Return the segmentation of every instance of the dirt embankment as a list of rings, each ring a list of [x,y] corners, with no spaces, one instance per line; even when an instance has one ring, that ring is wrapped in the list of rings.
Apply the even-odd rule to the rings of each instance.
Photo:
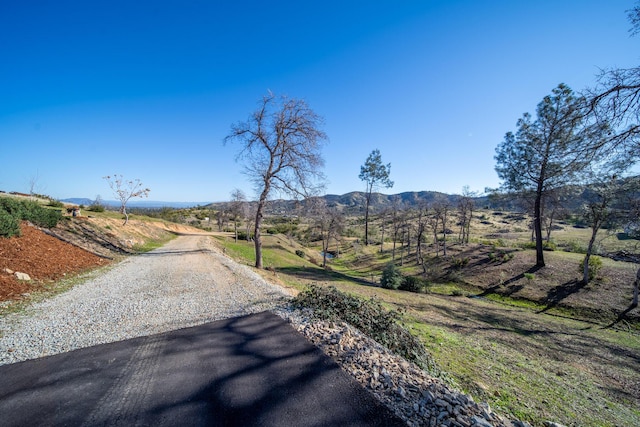
[[[197,229],[177,224],[132,220],[125,227],[120,220],[111,218],[66,217],[52,230],[41,230],[26,222],[21,223],[21,237],[0,238],[0,301],[21,299],[53,282],[66,276],[75,274],[106,265],[116,257],[136,252],[134,248],[151,240],[166,240],[171,233],[175,234],[198,233]],[[17,273],[26,273],[30,280],[19,279]]]

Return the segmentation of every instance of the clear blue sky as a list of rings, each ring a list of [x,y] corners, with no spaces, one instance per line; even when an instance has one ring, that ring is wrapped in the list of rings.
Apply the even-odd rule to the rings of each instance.
[[[500,184],[494,169],[494,149],[525,111],[534,112],[537,103],[562,81],[577,91],[594,84],[599,68],[638,66],[640,37],[630,37],[626,11],[636,4],[630,0],[525,0],[236,1],[35,1],[4,1],[0,6],[0,180],[1,190],[28,192],[30,180],[36,179],[36,191],[61,199],[71,197],[114,198],[102,176],[116,173],[139,179],[151,189],[150,200],[207,202],[228,200],[234,187],[255,195],[234,156],[238,147],[221,143],[233,123],[247,118],[267,91],[304,99],[323,118],[330,141],[324,150],[329,195],[365,189],[357,174],[372,149],[380,149],[384,163],[389,162],[395,186],[384,193],[431,190],[458,194],[465,184],[476,192]]]

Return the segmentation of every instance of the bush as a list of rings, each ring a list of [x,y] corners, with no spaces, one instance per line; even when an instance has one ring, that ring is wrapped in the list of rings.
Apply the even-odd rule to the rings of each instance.
[[[383,288],[397,290],[401,285],[403,281],[403,277],[394,263],[389,263],[383,271],[380,283]]]
[[[21,233],[19,221],[10,214],[3,209],[0,209],[0,236],[6,237],[19,236]]]
[[[35,202],[27,200],[21,200],[10,198],[0,198],[0,209],[10,216],[18,223],[22,220],[29,221],[38,226],[46,228],[50,228],[55,227],[62,217],[62,213],[58,210],[48,209]]]
[[[590,281],[595,279],[598,275],[603,266],[602,259],[598,256],[593,255],[589,257],[588,268],[588,278]],[[579,265],[578,270],[581,273],[583,273],[584,263],[586,256]]]
[[[461,269],[467,266],[469,262],[469,258],[465,257],[461,257],[463,258],[453,258],[452,262],[452,266],[457,269]]]
[[[104,206],[100,204],[93,204],[86,208],[87,211],[96,212],[100,213],[105,211],[105,206]]]
[[[314,316],[323,320],[336,321],[343,321],[355,327],[393,352],[416,364],[433,376],[447,380],[446,375],[438,367],[419,339],[414,336],[400,323],[403,314],[396,310],[387,310],[375,299],[366,300],[340,292],[334,286],[324,287],[312,284],[308,288],[293,299],[293,306],[299,308],[312,308]]]
[[[62,213],[57,210],[40,208],[35,210],[30,213],[29,217],[23,219],[30,221],[34,224],[41,227],[47,228],[51,228],[55,227],[62,217]]]
[[[425,289],[427,285],[426,281],[414,276],[407,276],[403,278],[403,279],[401,284],[398,289],[411,292],[417,292],[415,293],[421,292]]]
[[[586,253],[586,247],[582,244],[578,242],[574,241],[570,241],[572,242],[569,242],[567,248],[565,249],[569,252],[578,253]]]
[[[297,256],[301,257],[302,258],[306,257],[305,256],[305,252],[303,250],[297,249],[295,252]]]

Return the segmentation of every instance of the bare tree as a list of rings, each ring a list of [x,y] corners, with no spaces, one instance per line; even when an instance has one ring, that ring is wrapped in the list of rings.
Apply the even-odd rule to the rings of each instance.
[[[258,109],[245,121],[232,125],[231,132],[224,140],[225,143],[238,141],[242,146],[236,160],[242,160],[245,166],[245,172],[254,183],[260,195],[257,204],[254,228],[254,236],[256,263],[256,268],[263,268],[261,230],[265,206],[272,191],[280,191],[295,197],[311,195],[319,191],[325,179],[320,170],[324,163],[320,153],[321,147],[327,136],[320,128],[323,122],[322,118],[309,108],[304,100],[276,96],[269,92],[259,103]]]
[[[433,205],[436,219],[436,225],[435,223],[436,233],[436,239],[437,237],[437,226],[438,218],[442,226],[443,242],[443,256],[447,256],[446,236],[448,232],[449,213],[451,209],[451,205],[449,204],[448,200],[442,200],[437,202]]]
[[[255,218],[256,214],[256,203],[244,203],[243,214],[243,220],[245,224],[245,228],[246,238],[247,242],[251,241],[252,237],[251,231],[254,225]]]
[[[370,207],[373,191],[378,189],[381,185],[386,188],[390,188],[395,184],[389,179],[390,171],[390,163],[385,166],[382,162],[380,150],[376,149],[370,153],[363,166],[362,164],[359,178],[366,183],[365,204],[365,245],[369,245],[369,231],[368,227],[369,221],[369,215]]]
[[[387,219],[390,214],[389,208],[385,208],[380,214],[379,218],[380,218],[381,241],[380,248],[380,253],[384,252],[383,251],[385,236],[385,232],[387,224]]]
[[[424,238],[424,234],[427,229],[428,221],[428,206],[426,202],[418,203],[416,222],[416,261],[418,265],[424,265],[424,260],[422,248],[422,242]]]
[[[40,179],[39,171],[35,171],[37,172],[29,178],[29,193],[32,199],[35,199],[36,193],[40,193],[42,190],[39,189],[40,185],[39,183]]]
[[[621,170],[615,170],[615,167],[603,167],[598,170],[592,170],[587,176],[589,180],[585,193],[587,201],[583,208],[583,216],[591,229],[591,234],[582,266],[583,272],[583,282],[588,285],[589,279],[589,260],[593,253],[597,235],[600,229],[607,225],[609,229],[614,229],[629,218],[637,218],[637,214],[633,210],[635,203],[634,197],[638,192],[638,179],[620,179]]]
[[[392,200],[392,210],[391,214],[392,222],[393,241],[392,252],[392,258],[395,262],[396,248],[398,239],[398,235],[401,229],[404,222],[404,210],[401,202],[398,196],[394,196]]]
[[[329,206],[324,198],[317,197],[307,198],[308,205],[307,210],[308,214],[314,219],[314,225],[321,237],[322,241],[322,250],[323,258],[322,267],[326,269],[327,260],[327,256],[329,252],[329,248],[332,241],[338,241],[343,230],[344,226],[344,216],[337,210],[335,206]]]
[[[231,202],[229,212],[230,219],[232,220],[234,227],[234,231],[235,241],[237,244],[238,238],[238,230],[239,224],[243,217],[244,210],[246,202],[246,197],[243,191],[237,188],[232,191],[231,196]]]
[[[114,195],[120,203],[120,213],[125,216],[123,226],[128,223],[129,217],[125,207],[131,198],[147,198],[150,191],[150,188],[145,188],[139,179],[129,180],[125,180],[122,175],[116,174],[115,175],[103,177],[108,183],[113,192]]]
[[[430,229],[433,235],[433,240],[436,252],[436,257],[440,256],[439,255],[439,249],[440,247],[438,237],[438,232],[440,220],[440,215],[438,210],[434,208],[432,214],[428,217],[427,221]]]
[[[616,68],[603,70],[598,77],[598,82],[595,88],[585,90],[585,96],[588,102],[585,115],[586,119],[604,126],[608,126],[610,130],[606,139],[602,140],[602,145],[606,150],[620,152],[630,161],[637,162],[640,157],[640,66],[626,69],[620,69]],[[633,37],[640,33],[640,2],[636,2],[635,6],[626,12],[631,25],[630,32]],[[636,279],[634,283],[634,295],[632,305],[627,311],[636,307],[638,303],[638,284],[640,280],[640,269],[638,269]]]
[[[464,186],[463,188],[462,195],[458,202],[458,218],[460,226],[459,241],[464,244],[469,244],[471,222],[474,208],[474,204],[473,197],[477,194],[470,191],[469,186]]]

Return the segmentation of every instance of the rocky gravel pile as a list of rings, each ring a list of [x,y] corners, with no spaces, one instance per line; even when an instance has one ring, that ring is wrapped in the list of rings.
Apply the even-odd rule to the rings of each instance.
[[[488,403],[477,403],[470,397],[453,389],[441,380],[432,377],[415,365],[392,353],[388,350],[346,323],[320,321],[313,319],[310,312],[288,308],[275,311],[282,317],[288,320],[296,329],[333,359],[362,385],[374,394],[377,398],[411,426],[492,427],[490,426],[525,427],[529,425],[524,422],[507,420],[492,411]]]

